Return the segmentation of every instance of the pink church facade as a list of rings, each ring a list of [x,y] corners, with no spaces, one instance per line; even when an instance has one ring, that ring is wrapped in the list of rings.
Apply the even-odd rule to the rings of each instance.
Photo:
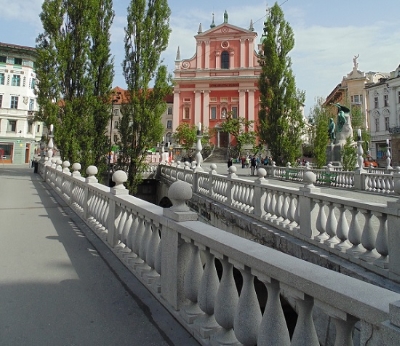
[[[255,49],[257,35],[253,30],[251,22],[249,30],[237,27],[228,23],[227,13],[225,12],[224,22],[216,27],[213,23],[208,30],[203,33],[200,25],[198,33],[195,37],[196,43],[196,51],[193,57],[188,59],[180,59],[179,47],[175,61],[174,80],[173,122],[173,132],[182,122],[194,125],[202,124],[202,128],[216,129],[212,142],[218,147],[227,147],[234,139],[227,134],[218,131],[220,125],[226,118],[228,113],[235,117],[241,117],[258,122],[259,101],[258,80],[261,70]]]

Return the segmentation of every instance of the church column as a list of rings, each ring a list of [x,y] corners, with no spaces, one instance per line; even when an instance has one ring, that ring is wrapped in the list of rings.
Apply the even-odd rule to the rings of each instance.
[[[230,57],[229,63],[229,67],[230,69],[234,69],[235,68],[234,65],[234,51],[230,51],[229,54],[229,59]]]
[[[196,67],[197,69],[201,69],[202,68],[201,63],[203,53],[202,50],[202,43],[203,42],[199,41],[197,43],[196,61]]]
[[[215,63],[216,69],[220,69],[221,64],[221,60],[220,56],[221,52],[220,51],[216,51],[215,53],[216,65]]]
[[[255,113],[254,106],[254,90],[249,90],[248,93],[248,119],[249,121],[253,121],[255,118],[254,111]]]
[[[180,113],[179,115],[180,105],[180,92],[178,91],[174,91],[173,111],[173,112],[172,131],[175,132],[177,127],[179,126],[179,121]]]
[[[244,39],[240,39],[240,68],[244,68],[245,66],[245,41]]]
[[[245,90],[239,90],[239,112],[238,117],[246,118],[245,103]]]
[[[252,39],[248,39],[248,46],[249,62],[249,66],[250,68],[253,67],[253,63],[254,47],[254,40]]]
[[[195,95],[195,103],[194,120],[194,124],[196,127],[201,120],[201,92],[199,91],[194,91]]]
[[[208,128],[209,126],[210,111],[209,108],[209,91],[204,91],[203,98],[203,122],[204,128]]]
[[[207,69],[209,69],[210,55],[210,41],[206,41],[205,44],[205,64],[204,68]]]

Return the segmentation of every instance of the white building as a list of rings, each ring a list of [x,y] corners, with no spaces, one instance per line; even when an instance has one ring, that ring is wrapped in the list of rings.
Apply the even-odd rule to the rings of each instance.
[[[18,164],[29,163],[35,153],[38,149],[43,130],[43,123],[34,121],[35,111],[38,111],[37,98],[34,91],[36,84],[36,76],[34,65],[36,53],[34,48],[3,43],[0,42],[0,163],[5,164]]]
[[[381,166],[386,166],[387,148],[389,143],[392,161],[392,166],[396,166],[400,165],[400,65],[395,71],[391,72],[388,78],[381,78],[379,82],[367,85],[365,88],[367,96],[369,123],[370,123],[371,143],[370,149],[372,157],[376,158]]]

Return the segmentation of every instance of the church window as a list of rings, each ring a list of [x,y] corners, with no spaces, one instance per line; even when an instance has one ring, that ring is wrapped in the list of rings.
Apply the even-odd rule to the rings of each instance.
[[[217,110],[216,107],[211,107],[210,112],[210,119],[216,119]]]
[[[235,106],[231,108],[232,116],[233,119],[237,119],[238,115],[238,107]]]
[[[190,119],[190,111],[189,107],[185,107],[184,110],[183,119]]]
[[[229,69],[229,52],[225,51],[223,51],[221,55],[221,69]]]

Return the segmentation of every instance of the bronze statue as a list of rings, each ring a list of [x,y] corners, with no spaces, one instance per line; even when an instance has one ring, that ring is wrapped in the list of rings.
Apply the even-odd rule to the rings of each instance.
[[[330,117],[329,123],[328,134],[331,141],[334,141],[336,139],[335,128],[335,124],[332,117],[331,119]]]
[[[348,117],[350,113],[350,109],[346,108],[348,107],[343,106],[338,103],[336,103],[332,104],[338,108],[337,121],[338,132],[341,132],[343,127],[346,122],[346,118]]]

